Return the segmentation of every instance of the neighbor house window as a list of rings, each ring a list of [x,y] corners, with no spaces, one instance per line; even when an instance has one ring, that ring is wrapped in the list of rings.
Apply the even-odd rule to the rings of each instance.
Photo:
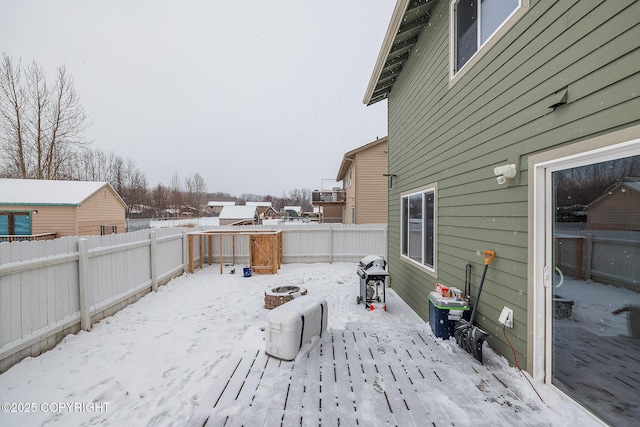
[[[457,0],[452,3],[453,73],[455,74],[470,60],[522,5],[522,0]]]
[[[435,271],[436,237],[436,190],[434,186],[423,190],[402,196],[401,207],[401,248],[402,256],[411,261],[417,263],[421,266],[426,268],[430,271]]]
[[[100,235],[106,235],[117,234],[117,226],[115,225],[101,225],[100,228],[101,230]]]
[[[31,212],[0,212],[0,235],[31,235]]]

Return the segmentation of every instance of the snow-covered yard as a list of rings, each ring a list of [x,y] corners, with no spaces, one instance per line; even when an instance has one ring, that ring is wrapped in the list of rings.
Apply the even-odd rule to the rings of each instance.
[[[355,262],[328,264],[284,264],[279,274],[243,277],[241,265],[236,269],[240,274],[230,274],[230,266],[222,276],[216,267],[205,268],[191,275],[183,275],[112,316],[95,325],[91,331],[68,336],[54,349],[35,358],[25,359],[0,376],[0,403],[15,403],[11,408],[5,405],[0,413],[0,425],[28,426],[45,425],[74,426],[87,425],[136,426],[181,426],[186,423],[224,365],[226,359],[250,327],[263,325],[268,311],[264,307],[264,291],[275,286],[296,285],[306,288],[310,294],[327,299],[329,310],[329,329],[343,329],[348,322],[386,322],[409,323],[422,321],[389,289],[387,293],[388,312],[365,310],[363,304],[357,305],[358,281]],[[544,423],[554,414],[563,414],[558,425],[573,425],[582,417],[576,409],[538,383],[550,412],[544,415]],[[518,384],[517,394],[538,399],[518,371],[485,347],[487,359],[497,375]]]

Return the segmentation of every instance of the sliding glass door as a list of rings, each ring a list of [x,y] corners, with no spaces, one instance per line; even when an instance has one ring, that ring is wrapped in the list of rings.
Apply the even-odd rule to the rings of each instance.
[[[631,425],[640,418],[640,295],[640,142],[618,149],[606,150],[559,159],[545,167],[545,291],[544,311],[546,327],[546,380],[601,419],[613,425]]]

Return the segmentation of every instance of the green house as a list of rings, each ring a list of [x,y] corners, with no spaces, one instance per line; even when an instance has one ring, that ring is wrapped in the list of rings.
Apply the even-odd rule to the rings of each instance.
[[[637,314],[640,309],[640,227],[623,230],[605,226],[595,230],[587,228],[590,205],[613,189],[640,176],[640,0],[398,0],[363,101],[366,105],[388,100],[388,136],[389,210],[388,263],[394,289],[425,321],[429,319],[428,296],[437,283],[464,288],[466,263],[471,263],[471,302],[475,300],[483,267],[483,250],[494,250],[498,255],[488,268],[475,323],[488,334],[487,345],[527,371],[538,381],[576,401],[599,421],[619,425],[630,425],[640,418],[640,371]],[[638,192],[615,193],[627,208],[615,210],[631,217],[623,223],[639,224]],[[513,328],[507,328],[498,321],[505,306],[513,311]],[[610,218],[611,224],[622,222],[619,218]]]

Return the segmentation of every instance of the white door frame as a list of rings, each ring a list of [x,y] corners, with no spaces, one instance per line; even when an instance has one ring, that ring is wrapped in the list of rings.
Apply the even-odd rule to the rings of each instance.
[[[528,289],[529,293],[528,318],[531,339],[528,344],[528,368],[534,378],[551,385],[552,377],[551,341],[552,313],[550,309],[552,302],[551,280],[552,252],[552,221],[550,209],[551,203],[551,174],[558,170],[640,154],[640,125],[629,128],[529,157],[529,209],[530,213],[529,228],[529,239],[530,257]]]

